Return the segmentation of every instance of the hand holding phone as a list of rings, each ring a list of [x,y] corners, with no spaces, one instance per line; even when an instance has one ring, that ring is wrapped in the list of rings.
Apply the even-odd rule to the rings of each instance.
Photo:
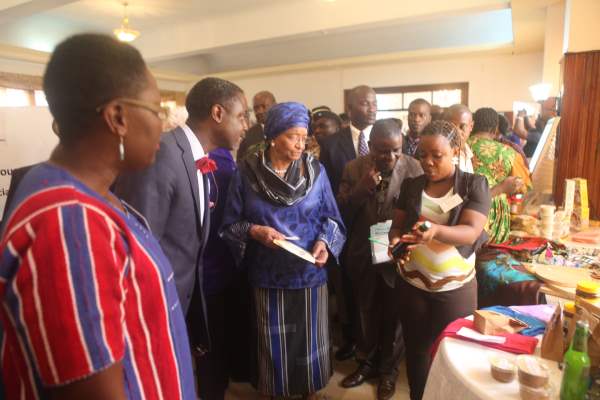
[[[402,240],[394,245],[391,250],[391,253],[394,259],[399,259],[408,251],[408,247],[418,242],[414,242]],[[423,233],[427,232],[432,226],[432,225],[428,220],[417,225],[416,230],[417,230]]]

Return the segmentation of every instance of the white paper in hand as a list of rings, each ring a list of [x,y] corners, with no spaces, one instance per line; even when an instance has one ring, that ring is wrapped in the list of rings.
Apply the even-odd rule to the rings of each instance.
[[[392,224],[392,220],[387,220],[387,221],[375,224],[370,227],[370,238],[375,240],[378,242],[371,242],[370,244],[371,248],[372,262],[374,265],[392,261],[388,253],[388,247],[387,245],[389,242],[388,234]]]
[[[293,243],[283,240],[276,239],[272,241],[274,244],[295,255],[311,263],[315,264],[316,260],[311,253]]]

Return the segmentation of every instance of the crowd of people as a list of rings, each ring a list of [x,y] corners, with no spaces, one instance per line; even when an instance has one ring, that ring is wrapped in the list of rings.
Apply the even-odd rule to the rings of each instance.
[[[263,399],[317,399],[332,375],[334,360],[356,359],[356,369],[340,382],[347,390],[377,378],[377,400],[387,400],[394,396],[400,362],[405,359],[411,400],[422,398],[430,365],[429,348],[448,323],[477,310],[476,254],[488,244],[506,241],[510,222],[508,197],[532,188],[527,159],[538,136],[527,116],[518,115],[513,127],[491,107],[472,111],[460,103],[442,110],[421,98],[410,103],[406,133],[401,119],[377,119],[377,93],[365,84],[350,90],[344,116],[323,105],[311,110],[299,102],[278,102],[270,91],[259,91],[251,101],[257,123],[251,127],[245,92],[232,82],[208,77],[195,84],[186,96],[187,122],[169,132],[160,133],[165,116],[155,80],[137,49],[104,35],[83,34],[66,39],[52,53],[42,81],[59,142],[48,161],[29,167],[11,183],[11,193],[2,222],[0,245],[0,313],[3,338],[1,364],[5,393],[8,399],[129,399],[134,398],[223,400],[230,381],[251,382]],[[369,239],[371,226],[390,220],[389,247],[406,242],[406,249],[383,264],[373,264]],[[332,352],[329,293],[336,294],[335,313],[343,339]],[[306,251],[285,250],[290,242]]]

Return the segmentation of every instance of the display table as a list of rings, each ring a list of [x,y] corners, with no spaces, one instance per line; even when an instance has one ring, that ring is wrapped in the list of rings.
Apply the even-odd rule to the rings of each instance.
[[[496,245],[483,248],[477,255],[476,265],[478,288],[479,308],[497,305],[519,305],[536,304],[539,300],[538,295],[543,283],[532,271],[527,268],[527,263],[590,268],[600,270],[600,245],[584,244],[573,242],[568,238],[558,242],[553,242],[550,247],[545,246],[546,240],[538,238],[527,238],[525,239],[514,239],[513,247],[502,245]],[[531,241],[529,249],[519,248],[519,240]]]
[[[486,399],[494,400],[509,399],[520,400],[518,377],[512,383],[502,383],[495,380],[490,373],[489,355],[495,352],[501,353],[503,352],[475,343],[452,338],[445,338],[441,342],[431,367],[423,398],[424,400],[457,399],[463,400]],[[556,362],[544,360],[550,369],[550,382],[557,394],[560,387],[561,373]],[[539,345],[535,352],[539,356]]]

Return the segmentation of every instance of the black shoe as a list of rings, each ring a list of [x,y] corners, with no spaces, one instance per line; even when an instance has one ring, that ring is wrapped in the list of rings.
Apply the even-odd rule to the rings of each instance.
[[[356,349],[356,345],[352,343],[347,343],[335,352],[335,359],[338,361],[344,361],[354,357]]]
[[[388,400],[394,395],[395,391],[395,387],[396,381],[388,378],[381,378],[377,390],[377,400]]]
[[[377,377],[377,372],[372,367],[362,364],[354,372],[342,380],[341,385],[344,388],[351,388],[359,386],[368,380]]]

